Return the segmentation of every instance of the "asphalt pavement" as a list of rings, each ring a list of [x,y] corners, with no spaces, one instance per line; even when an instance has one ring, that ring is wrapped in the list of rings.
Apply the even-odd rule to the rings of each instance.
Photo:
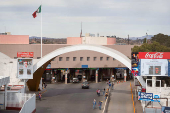
[[[129,81],[121,83],[118,84],[116,83],[113,90],[111,90],[111,95],[108,109],[108,113],[131,113],[135,112],[133,110],[133,106],[131,94],[130,83],[132,81]]]
[[[105,81],[100,83],[90,83],[90,89],[82,89],[81,87],[81,83],[77,83],[73,84],[74,83],[64,84],[48,84],[47,88],[45,89],[47,90],[46,92],[42,94],[42,101],[38,100],[38,98],[37,97],[36,104],[36,113],[102,113],[103,108],[105,100],[104,99],[103,93],[102,93],[104,88],[108,88],[108,86]],[[98,105],[99,100],[103,101],[102,108],[102,110],[99,110]],[[96,99],[97,105],[96,104],[96,109],[93,110],[93,100]],[[101,90],[101,95],[99,98],[97,95],[96,90],[99,89]]]

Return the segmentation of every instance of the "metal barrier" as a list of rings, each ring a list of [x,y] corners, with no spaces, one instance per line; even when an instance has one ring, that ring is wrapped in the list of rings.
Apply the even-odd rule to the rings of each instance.
[[[143,113],[161,113],[161,108],[149,108],[145,107],[145,112]]]
[[[109,105],[110,97],[111,93],[110,95],[110,91],[111,87],[110,89],[109,87],[108,96],[106,99],[103,111],[101,112],[103,113],[107,113],[108,105]]]
[[[25,102],[22,108],[19,113],[31,113],[35,112],[36,108],[36,94],[35,94]]]

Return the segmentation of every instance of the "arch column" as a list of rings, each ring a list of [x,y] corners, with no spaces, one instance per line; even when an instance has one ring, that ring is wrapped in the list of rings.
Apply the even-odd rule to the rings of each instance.
[[[96,69],[96,75],[95,79],[97,80],[95,80],[97,84],[98,82],[98,69]]]

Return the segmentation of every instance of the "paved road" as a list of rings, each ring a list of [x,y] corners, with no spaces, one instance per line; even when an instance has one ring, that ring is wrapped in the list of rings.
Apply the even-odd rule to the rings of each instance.
[[[111,98],[108,109],[108,113],[131,113],[135,112],[133,110],[133,104],[131,98],[132,100],[131,95],[130,82],[128,81],[129,82],[120,83],[115,85],[114,90],[112,90],[111,94]]]
[[[102,110],[99,110],[97,105],[97,108],[93,110],[92,103],[94,99],[96,99],[98,104],[99,99],[100,100],[104,101],[105,103],[103,94],[99,97],[97,96],[96,91],[98,88],[103,90],[104,88],[108,88],[108,87],[105,82],[103,83],[90,83],[90,89],[81,89],[81,83],[75,84],[71,84],[71,83],[66,85],[64,84],[48,84],[47,88],[47,92],[44,93],[42,99],[42,101],[37,100],[36,103],[36,109],[37,113],[102,113]],[[102,108],[104,104],[104,103],[103,103]]]

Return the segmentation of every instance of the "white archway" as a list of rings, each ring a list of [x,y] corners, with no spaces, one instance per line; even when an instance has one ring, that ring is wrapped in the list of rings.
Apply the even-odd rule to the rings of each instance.
[[[38,61],[35,65],[34,63],[33,69],[33,73],[44,64],[48,61],[57,56],[62,54],[75,51],[84,50],[89,50],[99,52],[107,55],[114,58],[122,63],[126,66],[131,70],[131,60],[126,56],[120,52],[111,48],[105,47],[106,46],[97,45],[81,44],[79,45],[68,46],[66,47],[60,48],[46,55],[39,60],[41,61]]]

